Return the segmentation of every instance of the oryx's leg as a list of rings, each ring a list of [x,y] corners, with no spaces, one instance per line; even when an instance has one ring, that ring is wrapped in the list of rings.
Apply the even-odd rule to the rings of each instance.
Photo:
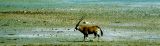
[[[86,31],[83,32],[84,36],[84,40],[82,41],[85,41],[88,36],[88,32]]]
[[[84,37],[83,41],[85,41],[86,37],[85,33],[84,35]]]
[[[99,41],[100,36],[100,32],[101,32],[99,28],[97,32],[98,40]]]
[[[92,40],[95,40],[98,36],[98,40],[99,42],[100,35],[96,33],[94,33],[94,39]]]
[[[94,41],[96,39],[97,35],[97,33],[94,33],[94,39],[91,39]]]
[[[97,36],[97,33],[94,33],[94,40]]]
[[[100,34],[97,34],[98,38],[98,40],[99,42]]]
[[[85,39],[88,38],[88,34],[84,34],[84,38],[83,41],[87,40]]]

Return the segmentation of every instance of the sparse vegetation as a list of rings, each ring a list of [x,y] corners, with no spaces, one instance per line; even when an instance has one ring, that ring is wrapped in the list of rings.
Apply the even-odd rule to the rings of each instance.
[[[4,12],[0,12],[1,13],[0,16],[1,22],[1,26],[18,27],[73,27],[76,23],[78,19],[79,18],[84,15],[88,18],[85,18],[86,21],[89,21],[97,23],[101,26],[108,27],[106,26],[118,27],[116,26],[111,25],[114,24],[122,24],[126,23],[130,24],[134,23],[137,28],[136,23],[138,24],[142,24],[143,25],[137,27],[140,28],[146,28],[144,27],[152,28],[156,28],[156,30],[159,26],[159,20],[160,22],[159,15],[159,11],[160,9],[156,8],[129,8],[125,10],[124,9],[126,8],[117,8],[113,9],[111,8],[109,9],[92,9],[94,10],[81,9],[77,11],[78,10],[72,10],[74,11],[65,9],[63,10],[56,10],[45,12],[47,11],[33,11],[34,12],[30,13],[32,11],[27,12],[28,13],[23,13],[23,10],[22,12],[20,11],[16,11],[12,12],[8,11]],[[129,25],[125,25],[127,26],[120,26],[123,27],[129,27]],[[134,26],[135,25],[131,26],[134,27]]]
[[[88,4],[82,1],[78,2],[72,0],[68,1],[68,0],[61,2],[63,0],[50,0],[46,1],[42,0],[22,0],[24,1],[18,0],[0,0],[0,45],[3,46],[18,46],[16,45],[23,46],[78,46],[76,45],[83,46],[100,46],[98,45],[107,46],[156,46],[160,45],[159,39],[160,37],[158,37],[160,32],[160,15],[159,0],[151,0],[153,1],[145,0],[128,0],[130,1],[124,0],[120,0],[122,1],[116,0],[103,0],[99,1],[102,3],[98,4],[95,0],[92,2],[91,0],[89,1],[87,0]],[[87,17],[83,20],[86,21],[92,22],[94,23],[101,27],[105,33],[104,32],[105,35],[102,40],[103,41],[98,42],[90,40],[86,42],[82,42],[83,37],[82,34],[78,34],[77,32],[72,32],[72,27],[73,29],[78,21],[82,16],[86,16]],[[142,5],[141,2],[146,2]],[[112,40],[109,40],[113,38],[116,38]],[[142,39],[137,39],[140,37]],[[18,3],[16,5],[15,1],[16,2]],[[30,5],[30,3],[32,4],[34,5]],[[44,3],[47,2],[49,3]],[[55,3],[58,2],[60,3]],[[152,3],[154,4],[149,4]],[[60,6],[63,5],[65,6]],[[107,38],[110,37],[112,38]]]
[[[1,12],[0,15],[0,20],[1,26],[0,30],[3,31],[21,31],[25,30],[30,31],[34,28],[49,28],[47,29],[54,28],[56,29],[53,30],[60,30],[55,28],[61,28],[61,27],[68,28],[68,27],[70,28],[75,27],[75,25],[81,16],[86,15],[86,18],[83,20],[97,23],[99,23],[97,24],[104,28],[103,29],[107,28],[124,29],[129,29],[144,30],[149,32],[153,31],[156,32],[160,32],[156,30],[159,30],[159,20],[160,22],[159,16],[155,16],[157,15],[159,11],[154,11],[155,9],[149,10],[144,9],[144,11],[138,10],[137,9],[131,10],[132,9],[124,10],[119,10],[117,9],[116,11],[112,10],[108,11],[110,9],[103,9],[103,10],[96,9],[92,11],[88,10],[84,11],[86,10],[77,11],[67,10],[60,11],[62,10],[51,11],[51,13],[47,14],[48,12],[44,13],[46,14],[41,14],[41,12],[46,12],[44,11],[40,11],[40,13],[39,13],[35,11],[34,10],[35,14],[25,13],[5,13]],[[139,42],[137,41],[123,40],[125,41],[113,41],[95,42],[84,42],[89,44],[85,44],[82,42],[77,42],[71,41],[75,38],[67,39],[63,39],[67,37],[64,37],[62,35],[61,39],[59,38],[60,41],[65,41],[63,42],[59,42],[55,44],[46,43],[42,44],[36,44],[36,41],[35,44],[27,43],[29,44],[19,44],[25,46],[31,46],[29,45],[36,46],[48,46],[57,45],[61,46],[66,45],[72,45],[70,46],[78,45],[82,46],[89,45],[103,45],[124,46],[122,45],[131,46],[138,46],[155,45],[159,45],[159,42],[157,41],[151,42],[140,40]],[[14,46],[14,40],[19,41],[19,39],[14,39],[10,40],[5,40],[0,43],[1,44],[5,44],[10,43],[7,45],[13,44]],[[43,43],[45,41],[52,42],[49,40],[44,39],[39,43]],[[32,39],[31,38],[28,42],[30,41],[30,43]],[[38,34],[36,35],[40,36],[42,35]],[[144,13],[148,12],[147,15]],[[149,15],[151,14],[155,14],[155,15]],[[78,39],[81,41],[80,39],[84,39],[82,38]],[[53,42],[55,41],[52,38]],[[8,41],[12,41],[13,42],[8,42]],[[7,35],[11,35],[13,34],[9,34]],[[3,39],[5,38],[1,38],[1,40]],[[46,30],[44,29],[41,31]],[[38,38],[34,38],[37,39],[38,41]],[[156,9],[156,10],[160,10],[158,9]],[[68,30],[70,30],[69,29],[65,29]],[[6,11],[9,12],[11,11]],[[40,30],[42,29],[38,29]],[[61,31],[57,31],[59,32]],[[39,40],[41,40],[40,38]],[[97,12],[98,11],[100,12]],[[123,12],[124,11],[126,12]],[[130,12],[131,11],[133,12]],[[70,41],[72,42],[69,42]],[[73,43],[75,44],[72,44]]]

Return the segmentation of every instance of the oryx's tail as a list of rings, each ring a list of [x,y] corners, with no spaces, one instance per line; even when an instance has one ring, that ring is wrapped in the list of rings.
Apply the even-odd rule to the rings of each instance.
[[[101,28],[98,26],[96,26],[100,29],[101,33],[101,36],[103,36],[103,32]]]

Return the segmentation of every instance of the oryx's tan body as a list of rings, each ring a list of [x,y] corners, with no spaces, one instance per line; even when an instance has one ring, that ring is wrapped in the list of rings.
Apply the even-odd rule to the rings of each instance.
[[[80,25],[80,23],[83,19],[82,17],[81,19],[76,26],[75,29],[80,31],[80,32],[84,34],[84,42],[87,36],[88,38],[88,34],[94,34],[95,38],[98,36],[99,39],[100,35],[100,32],[102,37],[103,33],[100,27],[96,25],[83,24]]]
[[[83,32],[87,31],[89,34],[93,32],[98,32],[99,30],[98,31],[98,26],[94,26],[84,25],[80,25],[79,27],[79,31],[82,32]]]

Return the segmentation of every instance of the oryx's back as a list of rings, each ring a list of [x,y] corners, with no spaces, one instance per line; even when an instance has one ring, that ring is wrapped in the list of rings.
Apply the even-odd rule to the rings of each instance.
[[[81,25],[79,26],[80,30],[81,31],[85,31],[92,32],[96,32],[100,31],[98,27],[96,26],[83,25]]]

